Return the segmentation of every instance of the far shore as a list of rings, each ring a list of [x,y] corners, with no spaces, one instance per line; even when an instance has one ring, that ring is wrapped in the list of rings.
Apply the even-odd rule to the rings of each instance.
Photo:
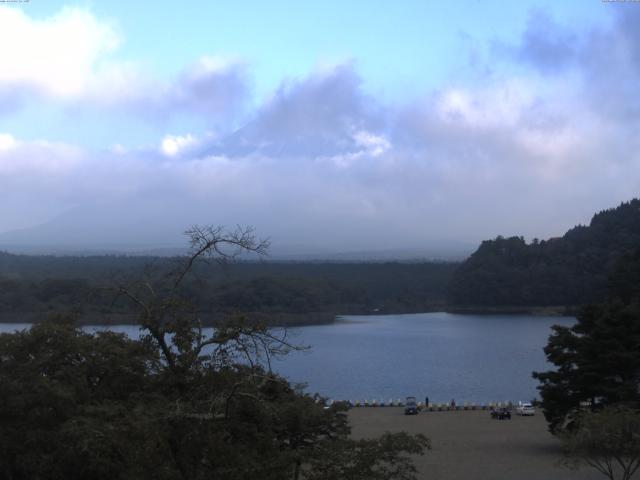
[[[364,317],[378,315],[400,315],[428,313],[446,313],[466,315],[503,315],[564,316],[575,316],[579,307],[550,306],[542,307],[448,307],[439,305],[432,308],[425,308],[418,311],[413,309],[391,310],[378,309],[363,311],[355,311],[348,313],[324,312],[290,313],[283,312],[273,313],[256,312],[222,313],[210,313],[200,315],[204,327],[213,327],[218,325],[225,319],[235,315],[242,315],[252,320],[261,322],[271,327],[294,327],[318,325],[329,325],[337,322],[346,323],[345,317],[354,316]],[[70,313],[77,318],[79,325],[138,325],[137,315],[130,313],[104,313],[89,312],[85,313]],[[32,324],[39,323],[56,314],[66,312],[0,312],[0,324]]]
[[[251,320],[275,327],[288,327],[312,325],[323,325],[335,323],[336,315],[332,313],[314,312],[303,314],[275,313],[248,312],[235,314],[231,313],[209,314],[202,314],[200,318],[204,327],[213,327],[220,324],[225,318],[241,315]],[[90,312],[91,313],[71,313],[77,320],[79,325],[96,326],[131,325],[138,325],[138,315],[126,313],[107,313],[103,314]],[[66,314],[63,312],[12,312],[8,313],[0,313],[0,324],[14,323],[19,324],[33,324],[40,323],[57,314]]]
[[[445,308],[444,311],[448,313],[459,314],[478,314],[482,315],[497,314],[523,314],[537,316],[576,316],[580,310],[580,306],[568,306],[560,305],[558,306],[453,306]]]

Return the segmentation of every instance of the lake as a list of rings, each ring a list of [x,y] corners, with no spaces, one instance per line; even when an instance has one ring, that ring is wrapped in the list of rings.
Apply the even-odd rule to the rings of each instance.
[[[576,320],[569,317],[547,317],[523,315],[465,315],[441,313],[425,313],[406,315],[346,316],[331,325],[290,328],[287,333],[296,343],[310,345],[310,351],[295,352],[273,363],[274,369],[294,382],[306,382],[310,393],[316,392],[335,399],[387,401],[413,395],[423,400],[428,395],[431,402],[448,402],[453,398],[460,404],[466,401],[478,402],[530,400],[537,396],[536,382],[531,376],[532,371],[549,369],[543,350],[553,324],[572,325]],[[135,337],[139,329],[134,326],[111,327]],[[11,331],[28,325],[0,324],[0,331]]]

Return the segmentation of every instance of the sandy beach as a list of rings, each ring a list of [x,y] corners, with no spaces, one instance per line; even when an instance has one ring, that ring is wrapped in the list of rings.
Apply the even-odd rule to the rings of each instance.
[[[561,456],[560,444],[548,431],[543,415],[537,414],[533,417],[513,416],[512,420],[492,420],[488,411],[424,412],[414,416],[404,416],[402,408],[387,407],[383,408],[356,408],[349,410],[353,438],[367,438],[377,436],[387,431],[392,432],[406,431],[410,433],[422,433],[432,440],[432,449],[416,459],[420,479],[441,480],[593,480],[605,477],[589,467],[572,470],[560,464]]]

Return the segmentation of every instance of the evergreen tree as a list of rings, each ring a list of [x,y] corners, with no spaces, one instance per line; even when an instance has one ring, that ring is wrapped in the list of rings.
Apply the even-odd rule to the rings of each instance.
[[[590,405],[592,409],[613,404],[627,404],[633,407],[640,407],[640,294],[640,250],[623,257],[616,272],[611,278],[609,296],[605,303],[583,307],[575,325],[570,328],[555,326],[545,350],[548,360],[556,366],[556,370],[532,374],[542,383],[539,387],[546,416],[552,431],[559,431],[567,420],[567,416],[578,411],[581,405]]]

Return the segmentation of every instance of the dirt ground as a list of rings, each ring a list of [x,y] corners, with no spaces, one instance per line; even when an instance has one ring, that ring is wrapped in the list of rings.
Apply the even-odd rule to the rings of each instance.
[[[579,470],[572,470],[560,464],[561,454],[560,443],[548,432],[544,417],[540,414],[530,417],[513,416],[512,420],[492,420],[488,411],[425,412],[412,416],[404,416],[402,408],[387,407],[383,408],[353,408],[349,413],[353,438],[366,438],[378,436],[386,431],[393,432],[406,431],[410,433],[422,433],[432,441],[432,449],[416,459],[420,479],[431,480],[595,480],[605,477],[586,465]]]

